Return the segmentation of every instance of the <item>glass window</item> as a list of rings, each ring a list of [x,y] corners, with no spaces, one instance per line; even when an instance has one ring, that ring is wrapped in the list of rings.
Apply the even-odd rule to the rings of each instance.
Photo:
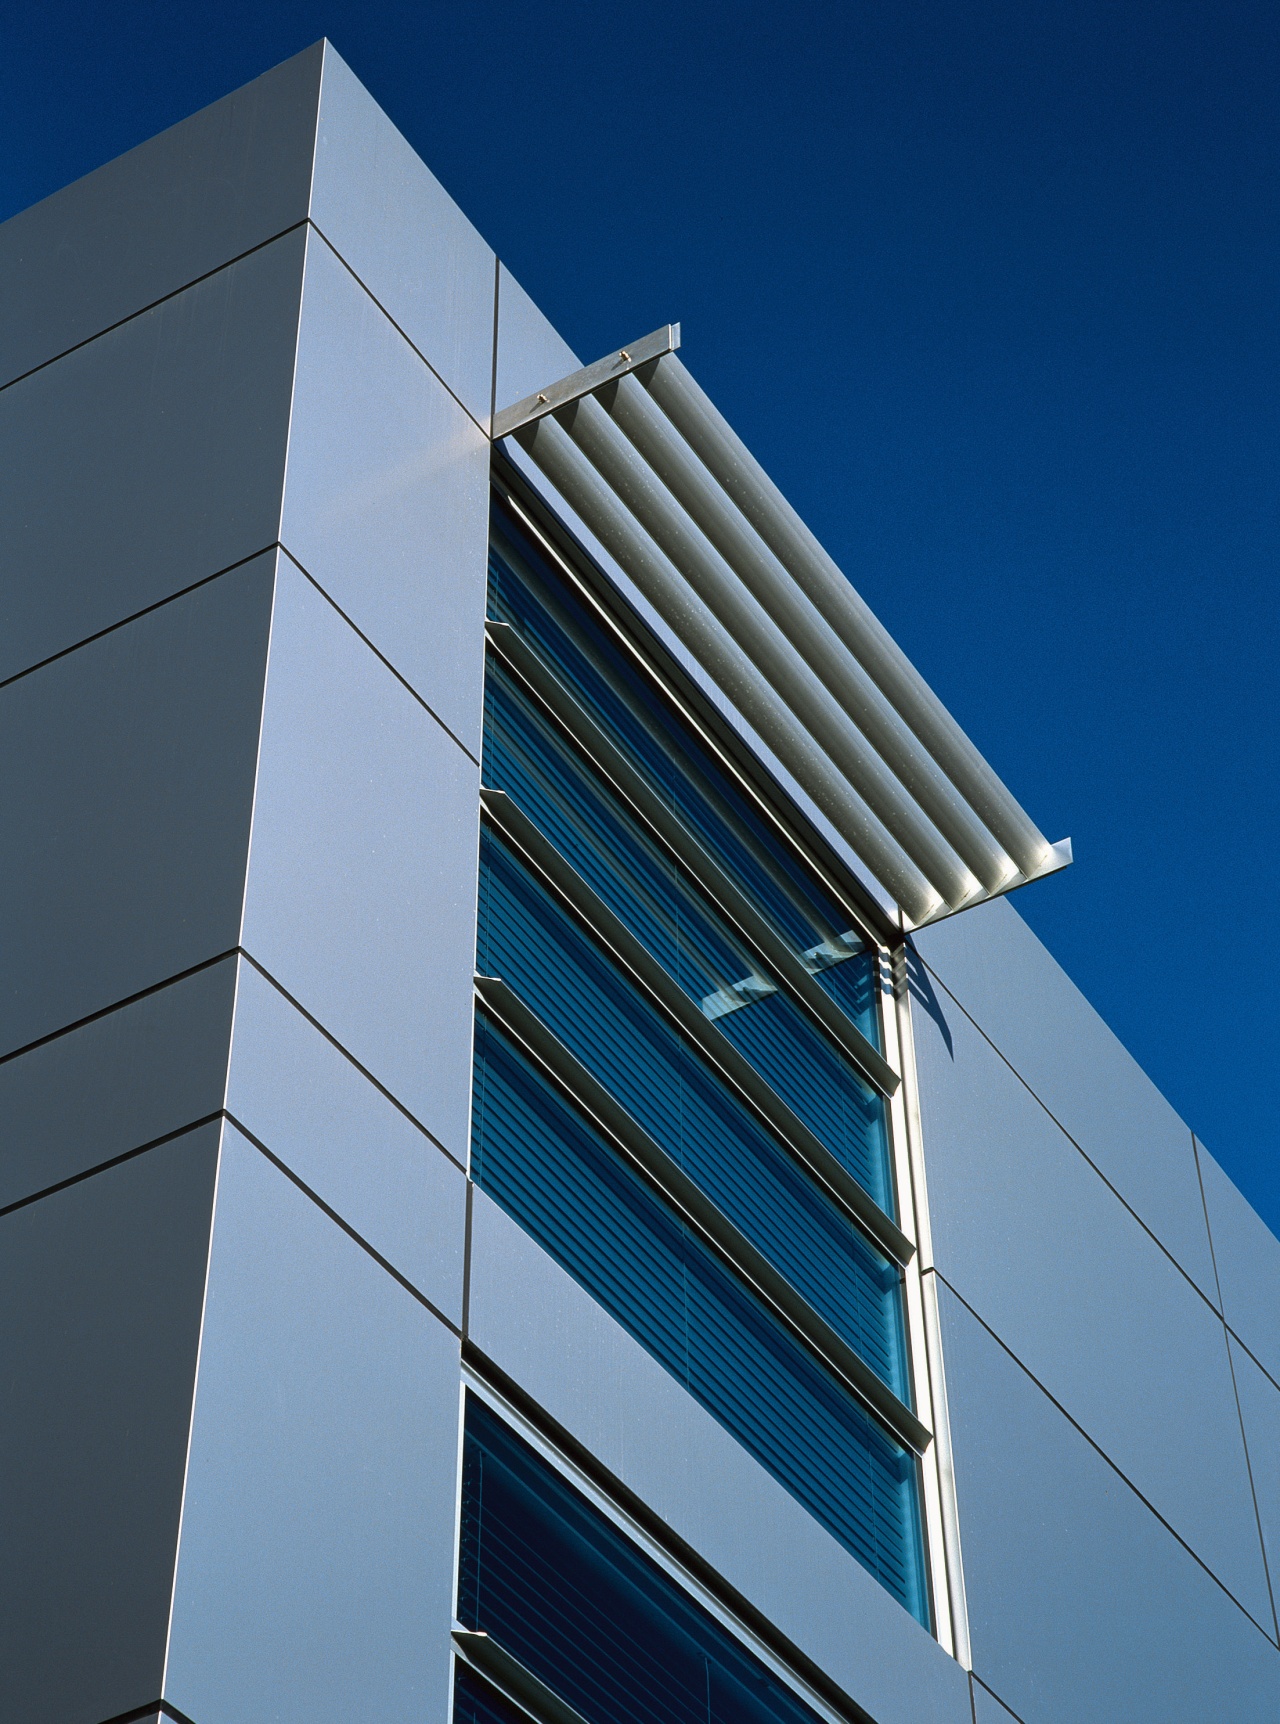
[[[492,801],[481,839],[477,969],[503,981],[578,1063],[579,1097],[568,1069],[553,1084],[482,1009],[477,1025],[471,1174],[909,1611],[928,1624],[917,1457],[898,1440],[890,1402],[877,1400],[884,1424],[809,1342],[814,1312],[852,1349],[906,1410],[912,1402],[902,1274],[797,1154],[815,1138],[888,1216],[896,1212],[886,1104],[850,1061],[794,959],[879,1049],[880,953],[863,939],[799,813],[690,716],[645,658],[646,631],[621,600],[606,610],[499,497],[492,518],[488,615],[518,635],[524,653],[495,639],[486,677],[483,783],[509,797],[508,816]],[[737,1231],[708,1244],[655,1164],[644,1175],[591,1121],[599,1085]],[[743,1059],[796,1117],[761,1116],[724,1074]],[[520,849],[518,812],[540,832],[547,882]],[[547,845],[588,886],[585,892],[545,854]],[[716,865],[703,870],[677,821]],[[561,687],[535,674],[531,653]],[[674,997],[679,988],[711,1028]],[[552,1688],[560,1681],[526,1660]]]
[[[482,1016],[478,1020],[472,1167],[474,1178],[630,1331],[804,1506],[920,1620],[927,1620],[914,1456],[895,1443],[829,1374]]]
[[[486,830],[481,845],[478,969],[502,978],[731,1220],[904,1401],[908,1394],[898,1270],[864,1240],[857,1226],[823,1194],[769,1132],[704,1064],[672,1024],[643,998],[572,917],[539,886],[498,838]]]
[[[514,625],[739,885],[807,963],[876,1047],[880,1045],[873,994],[864,984],[869,958],[865,943],[834,896],[780,836],[718,756],[669,704],[655,699],[653,687],[592,608],[547,558],[499,499],[492,519],[489,576],[489,616]],[[846,973],[850,961],[861,958],[864,986],[854,986]]]
[[[554,725],[518,691],[501,667],[491,662],[487,678],[483,777],[486,785],[506,791],[547,838],[796,1113],[890,1214],[893,1202],[883,1103],[809,1016],[749,953],[699,890],[647,834]],[[848,964],[845,992],[859,995],[854,1017],[864,1028],[876,1018],[874,988],[866,958]]]
[[[738,1640],[475,1397],[468,1398],[464,1455],[459,1614],[467,1627],[483,1630],[591,1724],[816,1724],[817,1715]],[[508,1724],[505,1718],[473,1709],[474,1680],[463,1683],[463,1710],[454,1713],[468,1724]]]

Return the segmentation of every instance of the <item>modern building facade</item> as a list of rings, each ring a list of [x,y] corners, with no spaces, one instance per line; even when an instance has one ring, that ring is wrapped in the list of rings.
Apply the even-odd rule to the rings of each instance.
[[[1280,1246],[1018,917],[1006,893],[1070,861],[1038,832],[829,562],[683,368],[672,327],[584,368],[329,46],[323,43],[0,227],[0,770],[4,771],[4,974],[0,1002],[0,1721],[4,1724],[446,1724],[764,1724],[1171,1724],[1280,1717]]]

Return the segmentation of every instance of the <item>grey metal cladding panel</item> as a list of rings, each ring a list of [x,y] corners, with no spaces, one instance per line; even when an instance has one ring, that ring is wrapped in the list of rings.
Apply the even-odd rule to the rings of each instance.
[[[0,393],[0,678],[9,677],[274,543],[278,538],[305,240],[300,229]]]
[[[783,1633],[881,1724],[969,1724],[967,1679],[940,1647],[613,1319],[482,1191],[473,1194],[468,1338]]]
[[[243,936],[244,948],[461,1162],[465,1162],[469,1130],[479,808],[479,768],[367,647],[307,579],[282,559],[273,629]]]
[[[580,368],[581,362],[504,265],[499,265],[495,408],[500,411]]]
[[[973,1691],[974,1709],[974,1724],[1019,1724],[1015,1716],[998,1700],[984,1688],[975,1682]],[[1035,1720],[1028,1720],[1026,1724],[1035,1724]]]
[[[1224,1311],[1228,1324],[1274,1378],[1280,1382],[1280,1243],[1211,1155],[1200,1144],[1199,1159]]]
[[[1029,1724],[1079,1724],[1080,1720],[1124,1720],[1124,1724],[1159,1724],[1199,1719],[1261,1724],[1280,1715],[1280,1653],[944,1286],[940,1291],[948,1396],[974,1669]]]
[[[486,432],[490,418],[494,323],[495,261],[493,252],[334,50],[326,45],[311,210],[312,221]]]
[[[1273,1591],[1280,1586],[1280,1388],[1233,1338],[1230,1343],[1241,1414],[1248,1449],[1259,1520]]]
[[[1000,898],[912,936],[928,964],[1043,1103],[1215,1304],[1215,1280],[1188,1128],[1008,902]]]
[[[1271,1618],[1221,1320],[969,1022],[946,1000],[946,1032],[914,1002],[914,1023],[934,1257],[943,1276],[1260,1623]]]
[[[461,1324],[466,1177],[455,1164],[251,965],[242,961],[236,1002],[235,1031],[227,1098],[229,1112],[455,1324]]]
[[[314,237],[308,251],[282,529],[282,540],[326,592],[473,753],[480,753],[490,456],[488,440],[323,242]]]
[[[198,1724],[238,1724],[256,1718],[279,1724],[347,1724],[365,1718],[384,1724],[443,1724],[447,1714],[459,1413],[459,1341],[229,1124],[225,1130],[164,1698]]]
[[[0,695],[0,937],[6,954],[0,1004],[0,1052],[22,1047],[232,948],[238,940],[276,556],[271,552],[8,685]]]
[[[245,86],[0,225],[0,384],[8,382],[268,240],[307,215],[323,45],[317,44]]]
[[[184,1127],[222,1108],[230,1046],[236,967],[228,958],[0,1064],[0,1209]]]
[[[0,1536],[5,1554],[0,1570],[0,1717],[8,1724],[94,1724],[159,1696],[177,1540],[218,1150],[218,1127],[211,1124],[0,1218]]]

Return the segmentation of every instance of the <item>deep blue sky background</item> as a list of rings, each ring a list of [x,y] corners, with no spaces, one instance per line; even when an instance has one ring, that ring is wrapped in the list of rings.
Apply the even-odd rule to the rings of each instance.
[[[671,319],[682,319],[687,362],[1049,836],[1075,839],[1075,867],[1018,895],[1018,908],[1275,1229],[1280,1232],[1276,879],[1280,504],[1280,7],[1229,0],[1091,0],[745,4],[298,3],[81,5],[7,7],[0,71],[0,217],[17,211],[326,33],[585,360]]]

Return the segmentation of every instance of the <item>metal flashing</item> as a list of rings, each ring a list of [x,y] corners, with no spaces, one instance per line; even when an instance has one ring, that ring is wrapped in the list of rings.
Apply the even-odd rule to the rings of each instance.
[[[680,346],[680,325],[676,323],[663,326],[629,347],[624,347],[494,415],[492,435],[495,441],[514,433],[548,413],[560,410],[585,395]]]

